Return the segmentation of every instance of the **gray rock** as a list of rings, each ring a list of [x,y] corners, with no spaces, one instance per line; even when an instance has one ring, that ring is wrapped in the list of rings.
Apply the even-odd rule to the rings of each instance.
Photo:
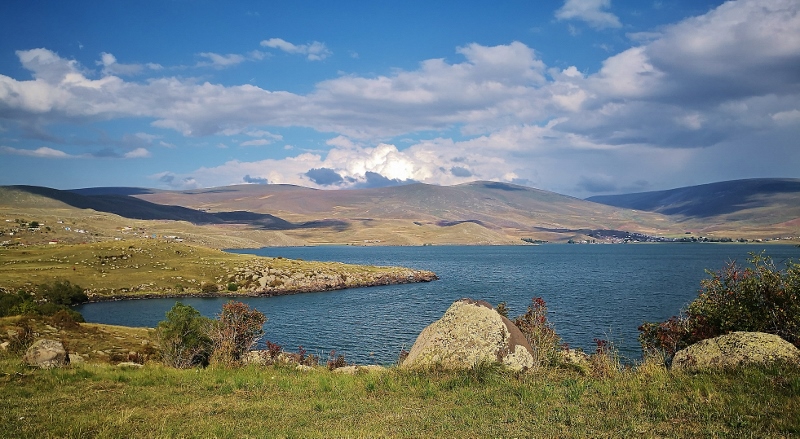
[[[143,366],[144,365],[133,362],[121,362],[116,365],[117,367],[122,368],[142,368]]]
[[[766,364],[778,361],[795,362],[800,362],[800,349],[776,335],[758,332],[734,332],[710,339],[703,340],[677,352],[673,358],[672,365],[673,370],[685,370],[711,368],[720,368],[733,367],[752,364]]]
[[[85,359],[80,355],[76,353],[71,353],[68,355],[69,359],[69,363],[72,365],[84,364],[85,363]]]
[[[427,327],[421,332],[401,366],[409,368],[442,367],[448,369],[468,369],[485,362],[498,362],[514,370],[525,370],[534,366],[534,358],[532,349],[522,333],[511,321],[497,313],[488,303],[463,299],[454,303],[441,318]]]
[[[30,346],[23,357],[23,361],[28,365],[43,368],[50,368],[63,366],[69,363],[69,358],[63,344],[59,341],[47,339],[40,339]]]

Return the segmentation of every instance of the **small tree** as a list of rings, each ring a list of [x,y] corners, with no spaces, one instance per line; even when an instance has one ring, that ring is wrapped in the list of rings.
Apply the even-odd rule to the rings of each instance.
[[[546,303],[541,297],[535,297],[532,301],[525,314],[516,318],[514,323],[524,335],[534,351],[536,363],[542,365],[549,365],[556,364],[559,360],[559,356],[561,339],[556,332],[552,324],[547,317],[548,311]]]
[[[211,335],[214,346],[212,362],[227,365],[234,365],[239,363],[242,357],[258,340],[264,334],[263,327],[267,320],[263,313],[255,309],[251,309],[248,305],[235,301],[230,301],[222,306],[222,311],[212,326]]]
[[[201,365],[206,366],[212,351],[212,341],[208,334],[212,320],[204,317],[192,306],[176,302],[172,309],[166,313],[166,320],[159,322],[156,331],[156,335],[162,361],[167,365],[179,368],[186,368]]]

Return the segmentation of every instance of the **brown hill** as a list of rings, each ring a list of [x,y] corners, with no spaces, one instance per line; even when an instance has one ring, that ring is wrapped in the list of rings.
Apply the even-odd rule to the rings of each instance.
[[[319,227],[298,228],[285,232],[311,242],[362,243],[366,241],[395,244],[416,244],[433,243],[464,244],[479,243],[494,244],[517,243],[523,238],[557,241],[580,237],[592,229],[633,231],[650,235],[681,234],[680,230],[662,215],[612,207],[532,188],[495,182],[474,182],[450,187],[421,184],[358,190],[319,190],[287,185],[245,185],[200,190],[139,194],[137,198],[160,204],[178,205],[208,212],[243,211],[272,215],[295,224],[317,223]]]

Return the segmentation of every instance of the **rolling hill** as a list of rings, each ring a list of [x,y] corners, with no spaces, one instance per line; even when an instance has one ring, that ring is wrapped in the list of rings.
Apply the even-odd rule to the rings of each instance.
[[[575,238],[587,229],[634,230],[649,234],[680,233],[661,215],[611,207],[537,189],[497,182],[473,182],[447,187],[417,183],[401,186],[354,190],[319,190],[287,185],[245,185],[203,190],[143,194],[135,196],[154,203],[179,205],[212,212],[237,210],[271,214],[295,223],[314,221],[332,221],[337,224],[347,224],[333,234],[323,228],[314,231],[316,239],[307,231],[298,231],[295,235],[313,242],[356,242],[371,241],[416,245],[427,243],[516,243],[524,237],[553,241]]]
[[[699,232],[736,233],[751,235],[755,234],[779,236],[787,235],[794,236],[800,235],[800,179],[747,179],[714,183],[668,190],[618,195],[589,197],[587,200],[612,206],[664,214],[680,224]]]
[[[473,244],[519,244],[521,240],[566,241],[570,239],[614,240],[631,233],[649,236],[681,237],[688,231],[714,236],[765,238],[800,234],[800,180],[745,180],[656,192],[600,197],[583,200],[533,188],[503,183],[480,181],[446,187],[418,183],[401,186],[352,190],[320,190],[288,185],[243,185],[182,191],[169,191],[138,188],[90,188],[67,191],[29,186],[0,187],[0,213],[13,207],[18,213],[32,210],[102,216],[106,225],[102,236],[113,236],[136,220],[139,228],[164,230],[217,247],[265,245],[347,244],[372,245]]]

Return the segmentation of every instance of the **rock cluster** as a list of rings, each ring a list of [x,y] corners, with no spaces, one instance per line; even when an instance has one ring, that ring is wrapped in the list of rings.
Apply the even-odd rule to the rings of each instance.
[[[767,364],[778,361],[795,362],[800,362],[800,349],[776,335],[758,332],[733,332],[714,338],[703,340],[677,352],[672,361],[672,369],[679,370],[732,367],[751,364]]]
[[[259,266],[240,267],[236,269],[236,273],[230,276],[228,281],[242,286],[243,290],[253,294],[262,295],[277,295],[301,292],[325,291],[356,287],[384,285],[431,281],[437,278],[433,272],[398,268],[388,268],[372,271],[355,266],[349,266],[342,264],[336,264],[330,267],[307,269],[300,267],[285,268],[271,267],[267,265]]]
[[[448,369],[467,369],[486,362],[494,363],[498,362],[514,370],[524,370],[534,366],[533,351],[521,331],[510,321],[496,312],[488,303],[481,301],[477,302],[467,299],[462,299],[452,304],[441,318],[424,329],[420,334],[401,366],[411,368],[440,367]]]

